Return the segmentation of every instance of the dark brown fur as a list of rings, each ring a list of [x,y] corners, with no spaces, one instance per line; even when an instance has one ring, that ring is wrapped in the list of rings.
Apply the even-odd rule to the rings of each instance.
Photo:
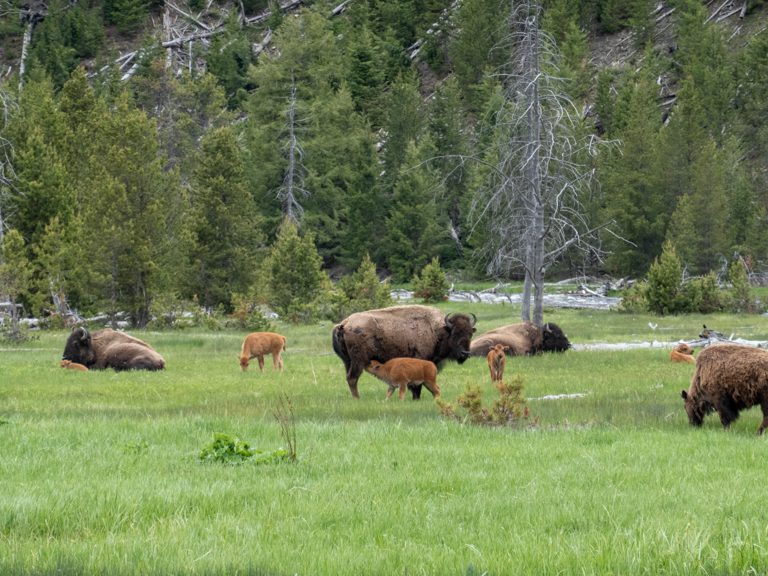
[[[768,352],[757,348],[732,344],[707,346],[699,355],[696,364],[696,369],[689,389],[681,393],[690,424],[696,426],[701,426],[706,415],[716,410],[725,429],[738,418],[740,411],[755,406],[761,406],[763,418],[757,432],[761,435],[768,425]]]
[[[498,343],[508,347],[506,354],[510,356],[531,355],[543,352],[560,352],[569,349],[571,345],[567,337],[559,326],[553,323],[546,323],[542,328],[530,322],[524,322],[495,328],[474,338],[471,345],[471,355],[476,356],[487,356],[488,352]]]
[[[127,334],[109,329],[103,329],[91,333],[83,327],[73,329],[65,345],[63,359],[83,365],[90,369],[99,369],[112,368],[116,370],[162,370],[165,366],[165,360],[148,344]]]
[[[344,362],[347,382],[353,397],[359,398],[357,383],[360,375],[373,359],[382,363],[398,357],[417,358],[431,361],[439,368],[444,361],[451,359],[461,363],[469,357],[470,342],[474,329],[475,318],[459,313],[446,315],[436,308],[415,305],[386,308],[352,314],[334,327],[332,341],[334,351]],[[420,386],[411,387],[415,399],[420,396]]]

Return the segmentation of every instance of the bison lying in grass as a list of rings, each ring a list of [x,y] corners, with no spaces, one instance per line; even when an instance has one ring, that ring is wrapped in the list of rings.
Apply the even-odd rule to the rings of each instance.
[[[427,360],[411,358],[394,358],[383,364],[373,359],[365,370],[388,384],[387,398],[390,398],[395,388],[399,388],[399,399],[403,401],[407,385],[411,386],[424,384],[434,397],[440,397],[440,390],[436,380],[437,369],[434,363]],[[414,400],[419,399],[415,395]]]
[[[711,345],[699,354],[696,364],[696,369],[689,389],[681,392],[690,425],[701,426],[706,415],[714,410],[718,412],[723,427],[727,429],[738,417],[740,411],[755,406],[760,406],[764,417],[757,432],[761,435],[768,425],[768,352],[758,348],[732,344]]]
[[[670,353],[670,360],[673,362],[696,364],[696,361],[693,355],[693,348],[689,345],[685,343],[679,343]]]
[[[127,334],[109,329],[104,329],[91,333],[83,327],[78,327],[73,330],[66,343],[62,359],[85,366],[89,369],[99,369],[112,368],[116,370],[162,370],[166,366],[163,357],[159,354],[148,344]]]
[[[506,354],[510,356],[531,355],[543,352],[563,352],[571,347],[569,340],[560,327],[553,323],[547,323],[540,327],[530,322],[523,322],[493,329],[478,336],[472,341],[470,350],[473,356],[486,356],[491,349],[498,344],[508,347]]]
[[[250,359],[257,358],[260,371],[263,371],[264,365],[264,356],[268,354],[272,355],[274,369],[283,369],[283,363],[281,352],[286,349],[286,338],[280,334],[269,332],[255,332],[246,336],[242,345],[240,357],[240,365],[242,371],[247,371]]]

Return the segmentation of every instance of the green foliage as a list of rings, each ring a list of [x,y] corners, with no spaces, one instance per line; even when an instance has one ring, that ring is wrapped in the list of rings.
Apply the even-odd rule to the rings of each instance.
[[[392,304],[390,292],[389,280],[381,281],[378,276],[375,265],[368,254],[366,253],[359,267],[353,274],[343,277],[337,284],[337,295],[335,306],[336,311],[334,317],[339,320],[355,312],[386,307]]]
[[[416,274],[413,279],[414,291],[414,296],[421,299],[426,303],[438,302],[447,300],[450,286],[445,273],[442,269],[438,258],[434,257],[431,262],[422,269],[420,274]]]
[[[283,449],[267,452],[251,448],[249,444],[232,435],[224,433],[214,433],[212,442],[203,448],[198,456],[198,460],[203,463],[234,465],[240,465],[250,461],[256,464],[271,464],[295,460],[295,454]]]
[[[478,425],[517,427],[529,427],[536,424],[536,419],[532,419],[523,391],[523,382],[522,377],[518,375],[508,384],[502,381],[495,382],[494,385],[499,394],[490,407],[483,407],[481,387],[475,386],[468,386],[466,391],[458,396],[457,401],[458,406],[464,410],[464,415],[459,414],[451,404],[441,398],[436,399],[439,408],[444,417]]]
[[[652,312],[662,315],[673,314],[683,311],[684,305],[681,295],[682,266],[674,247],[670,242],[665,242],[661,255],[655,259],[648,272],[648,282],[646,296],[648,303],[648,309]]]
[[[716,276],[713,271],[703,276],[692,279],[683,286],[680,295],[680,312],[684,312],[708,314],[723,310],[723,296],[719,289]]]
[[[330,281],[327,275],[322,269],[322,261],[315,247],[312,233],[300,237],[294,223],[286,219],[281,226],[276,239],[262,268],[265,278],[268,303],[286,320],[296,323],[305,323],[313,321],[321,312],[322,307],[328,303],[330,291]]]
[[[757,311],[754,297],[749,280],[745,263],[742,259],[738,259],[731,264],[728,271],[728,278],[731,285],[729,297],[728,307],[732,312],[741,313],[753,313]]]
[[[28,290],[32,274],[30,265],[27,258],[23,238],[17,230],[11,229],[4,233],[0,247],[0,294],[7,295],[10,306],[9,314],[10,318],[9,326],[2,324],[7,339],[17,343],[27,339],[19,324],[20,314],[17,307]]]
[[[129,35],[135,33],[141,26],[149,14],[149,2],[146,0],[104,0],[103,5],[104,18],[109,23],[115,25],[118,31],[125,35]]]
[[[247,294],[241,294],[237,293],[233,294],[232,299],[233,310],[231,316],[235,321],[238,328],[242,330],[246,330],[250,332],[262,331],[271,332],[275,332],[275,325],[264,315],[264,307],[252,291]]]

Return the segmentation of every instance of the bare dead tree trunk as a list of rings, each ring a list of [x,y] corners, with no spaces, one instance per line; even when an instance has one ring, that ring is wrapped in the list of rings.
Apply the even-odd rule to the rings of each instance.
[[[284,216],[298,226],[304,210],[296,198],[298,194],[308,195],[307,191],[302,187],[303,174],[304,170],[302,162],[303,150],[300,144],[297,133],[298,123],[297,110],[298,106],[295,80],[292,75],[291,84],[291,90],[288,108],[286,112],[287,126],[287,135],[286,152],[287,166],[281,187],[278,192],[278,197],[282,203]]]
[[[21,56],[19,66],[19,92],[22,91],[28,53],[29,46],[31,42],[34,25],[34,21],[31,20],[27,22],[23,36]]]

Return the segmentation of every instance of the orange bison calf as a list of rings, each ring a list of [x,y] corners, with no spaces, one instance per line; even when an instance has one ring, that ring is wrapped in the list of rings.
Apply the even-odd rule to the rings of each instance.
[[[435,364],[431,361],[413,358],[394,358],[383,364],[373,359],[366,368],[366,371],[388,384],[387,398],[390,398],[395,388],[399,388],[399,399],[403,401],[407,385],[424,384],[434,397],[440,397],[440,390],[436,380],[437,369]],[[414,400],[419,399],[414,395]]]
[[[263,372],[264,364],[264,356],[268,354],[272,355],[274,369],[283,369],[283,363],[281,352],[286,349],[286,338],[280,334],[269,332],[255,332],[246,336],[242,346],[240,357],[240,362],[241,370],[245,372],[248,368],[249,362],[254,357],[258,359],[259,369]]]
[[[78,371],[90,371],[85,365],[75,362],[68,360],[60,360],[60,366],[66,369]]]
[[[505,366],[506,356],[506,352],[510,347],[501,344],[497,344],[492,348],[490,349],[487,355],[487,359],[489,367],[492,382],[502,381],[502,379]]]
[[[693,355],[693,350],[691,346],[685,343],[680,343],[671,351],[670,356],[670,360],[673,362],[688,363],[695,364],[696,361]]]
[[[725,429],[739,417],[739,411],[758,405],[762,408],[763,419],[758,429],[758,434],[762,434],[768,425],[768,352],[758,348],[732,344],[725,344],[706,347],[698,356],[695,372],[688,390],[683,390],[681,394],[690,425],[701,426],[705,416],[716,410]]]

